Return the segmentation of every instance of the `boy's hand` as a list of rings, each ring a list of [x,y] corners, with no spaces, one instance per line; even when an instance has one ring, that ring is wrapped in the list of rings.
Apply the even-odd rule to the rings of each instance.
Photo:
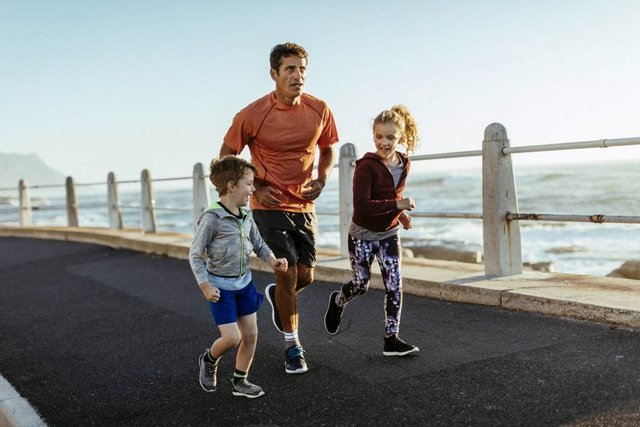
[[[286,258],[272,258],[270,261],[271,266],[275,271],[279,271],[283,272],[287,271],[288,267],[288,262]]]
[[[403,211],[399,217],[399,221],[405,230],[408,230],[412,228],[412,220],[410,216]]]
[[[216,287],[209,283],[201,283],[203,284],[199,284],[199,286],[205,298],[209,301],[214,303],[218,301],[220,297],[220,290]]]

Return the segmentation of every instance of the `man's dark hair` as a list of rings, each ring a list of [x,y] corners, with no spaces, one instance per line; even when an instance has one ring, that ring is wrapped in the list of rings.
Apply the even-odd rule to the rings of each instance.
[[[279,44],[273,47],[270,54],[270,67],[278,72],[280,66],[282,62],[282,57],[296,56],[305,59],[308,63],[308,54],[305,49],[301,46],[294,43],[287,42],[283,44]]]

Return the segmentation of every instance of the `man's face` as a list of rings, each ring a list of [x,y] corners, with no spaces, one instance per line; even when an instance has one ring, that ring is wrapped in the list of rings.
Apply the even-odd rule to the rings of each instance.
[[[303,92],[303,88],[306,77],[306,59],[295,56],[282,57],[282,62],[278,70],[271,69],[271,74],[272,78],[276,83],[276,93],[279,98],[287,103],[301,96]]]

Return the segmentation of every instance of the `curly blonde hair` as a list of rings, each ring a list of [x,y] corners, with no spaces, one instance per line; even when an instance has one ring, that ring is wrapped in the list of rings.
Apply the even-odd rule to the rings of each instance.
[[[406,146],[407,153],[411,153],[415,151],[419,144],[420,138],[418,129],[418,125],[406,106],[402,105],[394,105],[391,109],[382,111],[374,120],[373,127],[378,124],[391,122],[400,128],[403,137],[400,143]]]

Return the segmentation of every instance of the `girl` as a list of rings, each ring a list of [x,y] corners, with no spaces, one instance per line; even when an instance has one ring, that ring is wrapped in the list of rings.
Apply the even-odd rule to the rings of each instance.
[[[399,235],[399,224],[405,229],[411,229],[411,220],[405,211],[415,209],[415,201],[411,198],[403,198],[402,194],[410,167],[409,155],[396,151],[398,145],[405,145],[407,153],[415,151],[419,141],[417,123],[405,106],[397,105],[388,110],[382,111],[373,121],[373,137],[376,151],[367,153],[356,163],[353,185],[354,210],[350,227],[348,245],[353,275],[352,280],[342,286],[341,290],[331,293],[325,317],[325,327],[328,333],[336,335],[345,308],[348,302],[367,291],[370,281],[370,272],[373,259],[377,257],[386,291],[384,305],[386,316],[383,355],[388,356],[403,356],[420,350],[416,347],[404,342],[398,336],[402,304],[402,285],[400,269],[401,251]]]

